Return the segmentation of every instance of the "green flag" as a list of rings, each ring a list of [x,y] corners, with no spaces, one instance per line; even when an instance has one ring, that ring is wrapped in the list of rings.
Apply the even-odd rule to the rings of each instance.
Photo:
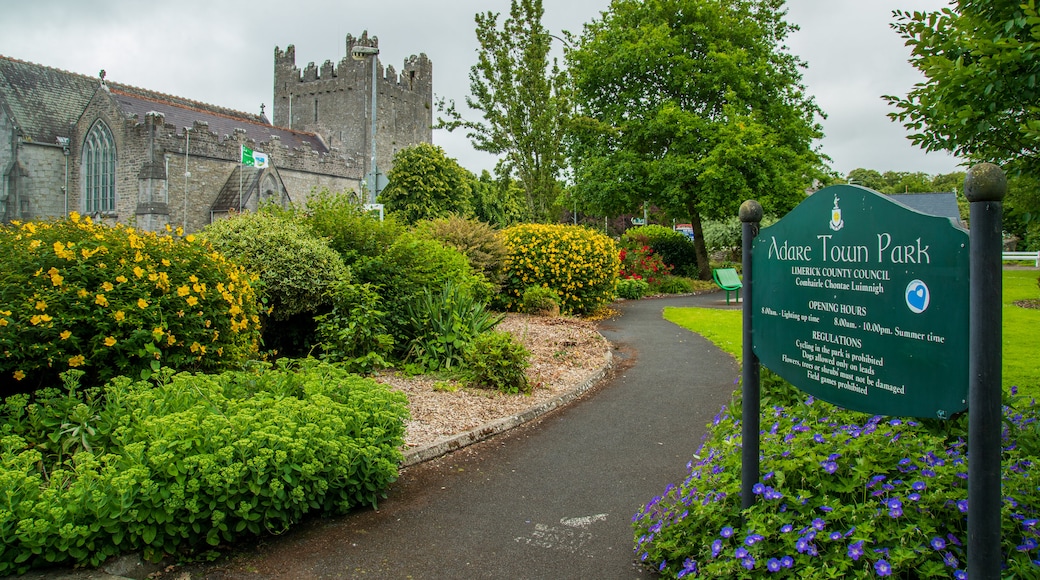
[[[244,165],[260,168],[264,168],[268,166],[268,159],[267,155],[261,152],[255,151],[243,145],[241,147],[241,163]]]

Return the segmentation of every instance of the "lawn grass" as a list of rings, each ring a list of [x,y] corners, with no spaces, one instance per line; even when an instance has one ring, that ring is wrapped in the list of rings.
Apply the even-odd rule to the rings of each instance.
[[[1015,305],[1016,301],[1040,298],[1040,289],[1037,285],[1038,270],[1005,269],[1003,275],[1002,383],[1005,390],[1013,386],[1019,387],[1020,394],[1040,398],[1040,367],[1037,356],[1040,337],[1040,309],[1023,308]],[[742,311],[696,308],[665,308],[664,319],[703,336],[740,361],[742,346]]]

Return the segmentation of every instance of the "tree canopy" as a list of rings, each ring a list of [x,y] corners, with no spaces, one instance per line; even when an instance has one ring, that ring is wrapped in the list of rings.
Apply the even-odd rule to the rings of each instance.
[[[1040,173],[1040,21],[1034,1],[1010,0],[957,0],[952,7],[933,12],[896,12],[893,28],[903,36],[911,50],[910,63],[922,72],[927,80],[916,85],[905,97],[889,96],[884,97],[898,109],[889,115],[913,132],[910,137],[913,143],[929,151],[945,150],[975,162],[987,161],[999,164],[1012,173],[1022,172],[1037,177]]]
[[[560,190],[559,179],[567,162],[563,142],[565,122],[570,113],[567,79],[554,59],[549,59],[552,36],[542,25],[543,8],[541,0],[511,0],[510,14],[498,28],[499,14],[491,11],[475,15],[477,39],[480,45],[478,61],[470,70],[470,94],[466,99],[467,106],[482,113],[483,121],[465,120],[452,103],[439,102],[439,109],[447,118],[438,120],[441,126],[451,131],[461,127],[468,130],[467,135],[475,149],[502,155],[497,172],[504,178],[515,176],[523,187],[529,212],[533,218],[543,221],[551,220]]]
[[[389,181],[387,188],[380,192],[379,201],[384,204],[387,211],[394,214],[410,225],[420,220],[447,216],[455,214],[466,216],[471,213],[472,184],[475,178],[454,159],[447,156],[442,148],[428,143],[423,143],[400,150],[394,157],[394,164],[388,175]]]
[[[578,48],[568,53],[579,115],[574,124],[575,192],[586,208],[606,214],[627,213],[647,201],[665,209],[675,218],[690,218],[695,233],[700,276],[711,276],[700,221],[734,216],[745,199],[758,199],[769,212],[783,213],[801,201],[815,178],[823,176],[823,160],[813,143],[823,135],[817,119],[823,114],[801,84],[801,61],[784,49],[783,42],[794,27],[783,20],[782,0],[613,0],[607,12],[584,28]]]

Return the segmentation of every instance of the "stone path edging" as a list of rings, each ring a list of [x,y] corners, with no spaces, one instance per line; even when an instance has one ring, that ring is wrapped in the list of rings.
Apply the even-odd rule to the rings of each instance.
[[[605,364],[593,372],[571,389],[557,396],[537,404],[519,413],[492,421],[468,431],[405,452],[401,467],[407,467],[442,456],[453,451],[458,450],[514,428],[539,417],[580,397],[605,376],[607,371],[613,366],[612,347],[608,346],[605,356]]]

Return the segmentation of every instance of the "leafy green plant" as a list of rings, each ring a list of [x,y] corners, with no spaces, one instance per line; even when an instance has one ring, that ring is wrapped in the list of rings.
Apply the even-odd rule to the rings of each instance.
[[[455,287],[473,297],[476,302],[485,303],[491,296],[491,286],[481,275],[473,272],[465,255],[432,239],[426,239],[409,232],[398,237],[385,252],[377,256],[359,259],[352,267],[355,282],[372,284],[382,298],[382,309],[387,315],[385,321],[387,332],[394,337],[396,350],[395,355],[402,358],[406,356],[416,328],[408,311],[409,305],[421,300],[427,292],[439,292],[448,281]]]
[[[252,371],[207,375],[157,373],[154,383],[117,378],[97,398],[82,390],[69,388],[70,400],[56,412],[41,408],[57,402],[58,394],[37,403],[36,412],[49,413],[53,420],[37,421],[24,395],[8,399],[0,409],[0,572],[4,576],[41,566],[67,562],[95,566],[115,554],[140,550],[150,559],[233,541],[244,536],[282,532],[311,512],[344,513],[358,505],[374,505],[397,476],[408,410],[404,395],[325,363],[308,359],[298,367],[259,365]],[[71,456],[53,453],[48,445],[63,413],[75,418],[80,404],[96,413],[90,451],[81,446]]]
[[[416,226],[416,232],[422,237],[429,237],[435,239],[465,255],[474,271],[483,274],[486,280],[497,286],[501,282],[503,265],[506,255],[506,248],[497,232],[487,224],[476,220],[463,218],[458,215],[420,222]]]
[[[522,296],[522,302],[521,311],[532,315],[554,316],[558,315],[560,311],[560,302],[558,294],[552,289],[544,286],[532,286],[525,289]]]
[[[664,263],[660,255],[655,254],[649,246],[644,245],[630,248],[621,248],[619,256],[620,264],[619,278],[624,279],[630,278],[644,281],[652,287],[656,287],[664,276],[670,275],[671,267]]]
[[[206,242],[176,232],[150,233],[119,225],[111,228],[73,214],[67,219],[49,222],[22,222],[0,227],[0,366],[0,394],[29,391],[58,381],[58,374],[69,369],[85,370],[84,383],[99,384],[117,374],[151,374],[161,365],[181,369],[214,370],[236,365],[255,355],[260,334],[260,306],[254,293],[256,278],[218,253]]]
[[[379,202],[385,205],[387,211],[400,217],[405,223],[414,224],[422,220],[448,216],[454,214],[471,215],[472,182],[475,178],[454,159],[447,156],[441,147],[428,143],[420,143],[401,149],[394,156],[392,169],[388,172],[389,184],[379,195]]]
[[[642,298],[649,292],[649,284],[644,280],[636,278],[624,278],[617,281],[616,289],[617,295],[621,298],[635,300]]]
[[[341,363],[350,371],[365,374],[389,365],[384,357],[390,356],[395,341],[389,333],[385,323],[386,313],[379,309],[380,298],[370,284],[354,284],[341,280],[331,288],[332,312],[315,317],[322,359]]]
[[[529,393],[531,389],[525,370],[529,367],[529,351],[508,332],[490,331],[475,337],[465,352],[464,360],[471,383],[480,386],[494,389],[507,394]]]
[[[303,211],[304,222],[320,236],[328,240],[329,245],[341,256],[345,264],[349,266],[364,258],[373,258],[385,254],[398,238],[406,232],[407,228],[392,216],[388,216],[382,221],[365,212],[354,197],[347,193],[335,193],[323,189],[309,198]]]
[[[600,233],[583,227],[562,225],[525,224],[511,227],[502,232],[509,253],[505,264],[506,280],[501,299],[505,308],[515,310],[521,306],[523,290],[531,286],[545,286],[556,291],[561,301],[561,312],[568,314],[583,314],[592,312],[613,300],[615,283],[619,266],[618,251],[614,241]]]
[[[413,302],[405,304],[411,325],[413,338],[410,345],[409,357],[430,371],[458,369],[463,363],[463,357],[466,347],[478,336],[492,329],[503,319],[504,315],[495,315],[485,310],[484,305],[475,299],[464,289],[457,286],[449,279],[438,294],[428,290]]]
[[[659,291],[665,294],[683,294],[693,292],[693,287],[689,279],[676,276],[667,276],[659,283]]]

